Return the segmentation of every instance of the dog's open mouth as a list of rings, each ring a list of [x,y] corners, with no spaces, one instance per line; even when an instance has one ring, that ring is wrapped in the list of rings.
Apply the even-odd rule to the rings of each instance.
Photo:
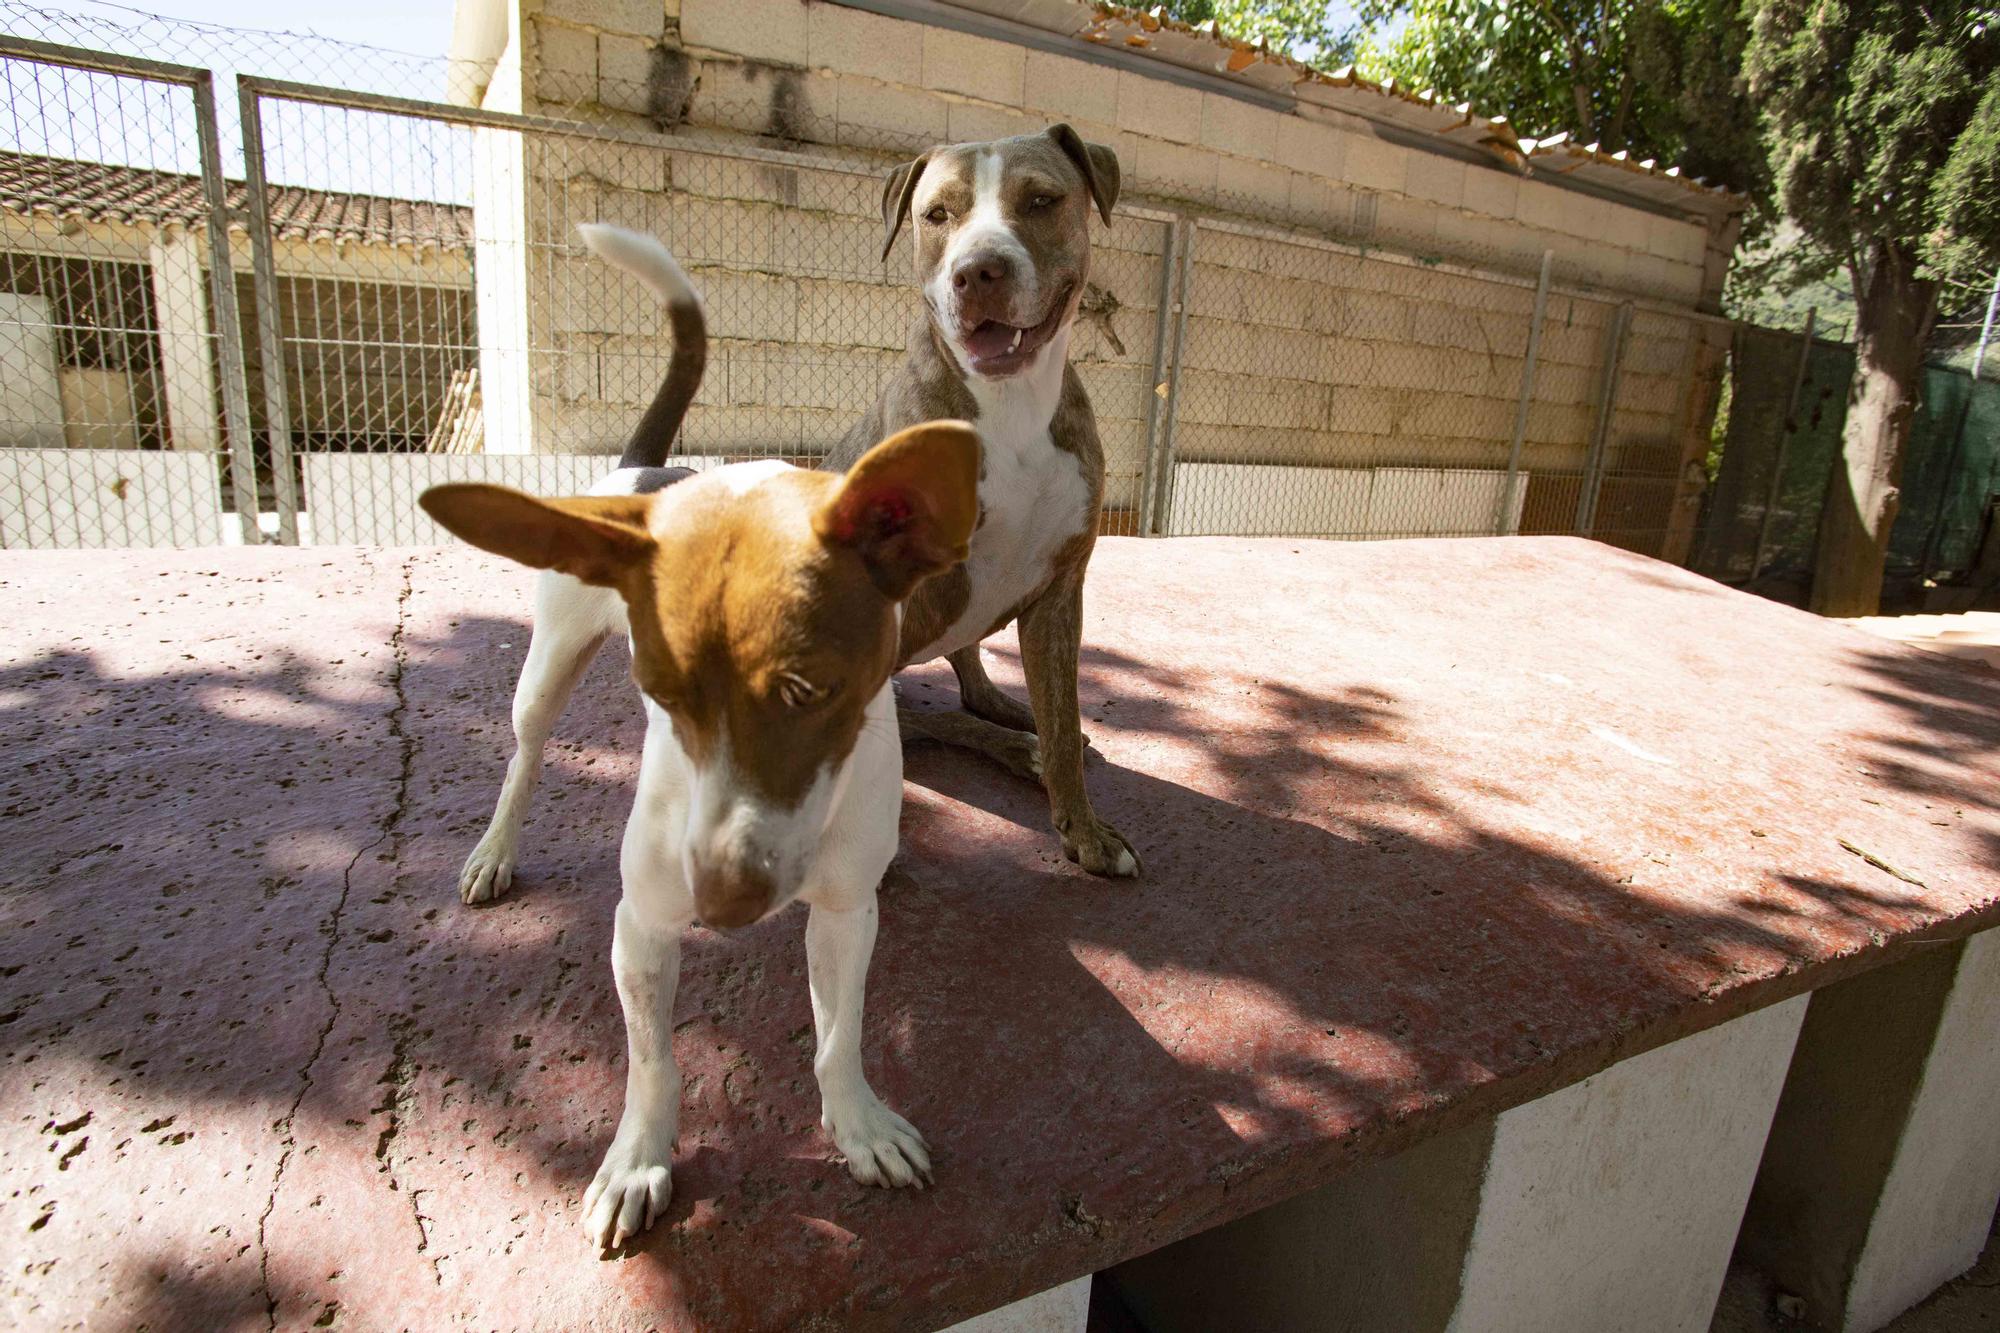
[[[1053,336],[1069,303],[1069,291],[1065,290],[1051,306],[1048,315],[1040,322],[1030,327],[1019,327],[997,320],[985,320],[963,332],[960,340],[973,372],[988,377],[1003,377],[1019,371]]]

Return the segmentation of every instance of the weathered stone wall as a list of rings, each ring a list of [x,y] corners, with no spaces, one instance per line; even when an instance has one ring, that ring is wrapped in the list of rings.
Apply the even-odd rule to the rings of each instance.
[[[567,140],[528,143],[524,235],[529,274],[518,344],[560,354],[533,357],[532,448],[614,450],[659,376],[665,353],[657,311],[571,243],[574,222],[597,219],[648,229],[668,239],[710,299],[716,343],[689,450],[814,456],[869,403],[919,311],[905,242],[881,260],[878,170],[932,143],[1035,131],[1060,118],[1119,152],[1129,199],[1197,205],[1359,246],[1355,253],[1202,227],[1196,240],[1176,441],[1177,459],[1327,466],[1493,468],[1505,466],[1533,302],[1529,279],[1550,249],[1557,283],[1604,299],[1558,294],[1550,303],[1522,464],[1550,478],[1583,469],[1612,310],[1624,296],[1693,310],[1714,303],[1731,237],[1696,218],[1674,219],[1381,139],[1360,119],[1286,114],[1128,71],[810,0],[512,0],[513,40],[486,101],[756,146],[800,148],[857,164],[853,175]],[[1129,216],[1097,235],[1094,308],[1073,349],[1107,436],[1113,506],[1137,505],[1165,226]],[[1641,508],[1675,504],[1677,468],[1701,434],[1700,325],[1642,310],[1631,323],[1607,456],[1610,468],[1667,480]],[[1397,264],[1363,252],[1377,247],[1423,261]],[[1543,481],[1542,510],[1564,508]]]

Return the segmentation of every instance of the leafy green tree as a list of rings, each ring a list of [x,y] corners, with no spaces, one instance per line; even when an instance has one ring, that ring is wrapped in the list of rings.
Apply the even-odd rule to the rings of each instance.
[[[1364,34],[1360,52],[1361,72],[1416,88],[1433,88],[1486,114],[1504,114],[1518,132],[1541,137],[1564,131],[1579,141],[1679,165],[1690,175],[1712,179],[1756,196],[1763,192],[1764,160],[1754,118],[1737,83],[1747,29],[1733,0],[1442,0],[1370,0],[1361,12],[1370,34],[1384,31],[1398,13],[1408,14],[1406,27],[1386,41]]]
[[[1745,0],[1752,31],[1745,53],[1745,85],[1759,107],[1778,200],[1814,248],[1848,273],[1855,295],[1857,371],[1850,393],[1841,467],[1835,470],[1822,513],[1812,606],[1823,614],[1850,616],[1878,611],[1885,552],[1898,507],[1903,451],[1918,402],[1925,345],[1934,321],[1940,281],[1978,282],[2000,257],[2000,13],[1990,4],[1944,0]]]
[[[1365,75],[1471,102],[1480,113],[1505,115],[1518,132],[1539,137],[1565,131],[1583,142],[1677,164],[1688,172],[1761,197],[1766,165],[1754,115],[1745,101],[1738,78],[1748,29],[1735,0],[1458,0],[1361,0],[1352,10],[1320,0],[1168,0],[1166,10],[1175,19],[1196,24],[1216,23],[1233,38],[1261,42],[1326,71],[1352,63]]]

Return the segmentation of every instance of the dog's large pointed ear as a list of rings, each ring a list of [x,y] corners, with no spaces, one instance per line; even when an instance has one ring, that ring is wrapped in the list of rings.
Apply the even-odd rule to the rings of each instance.
[[[935,150],[931,149],[918,157],[891,170],[886,176],[881,204],[885,232],[881,258],[886,260],[901,227],[909,212],[914,191]]]
[[[535,568],[556,570],[597,586],[619,587],[629,572],[651,558],[655,546],[647,526],[648,496],[614,496],[543,499],[504,487],[482,484],[447,484],[430,488],[419,497],[420,506],[438,523],[472,545]]]
[[[1078,167],[1085,179],[1106,225],[1111,225],[1112,213],[1120,191],[1121,174],[1116,152],[1105,145],[1087,142],[1067,123],[1059,123],[1049,128],[1046,133]]]
[[[981,443],[975,428],[963,421],[934,421],[910,427],[882,441],[857,461],[814,517],[815,531],[828,545],[849,548],[859,555],[876,587],[891,599],[902,600],[924,579],[965,560],[978,518],[978,483],[981,466]]]

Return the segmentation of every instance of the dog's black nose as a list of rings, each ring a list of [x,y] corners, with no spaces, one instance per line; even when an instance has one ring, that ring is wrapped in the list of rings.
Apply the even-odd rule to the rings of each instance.
[[[955,265],[952,276],[954,288],[962,293],[970,289],[975,291],[996,285],[1007,280],[1012,274],[1012,263],[1006,256],[991,252],[972,254]]]

